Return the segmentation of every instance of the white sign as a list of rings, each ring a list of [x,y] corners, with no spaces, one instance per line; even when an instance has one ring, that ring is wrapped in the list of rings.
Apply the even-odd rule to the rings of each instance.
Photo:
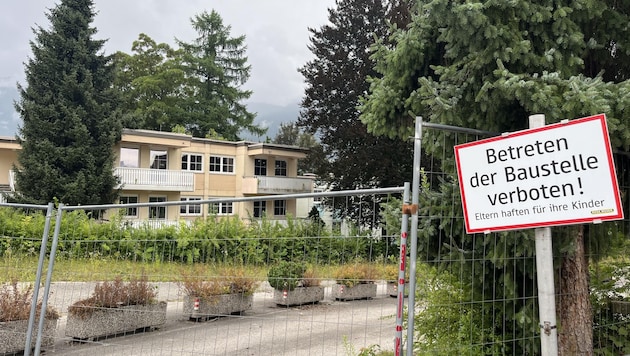
[[[455,155],[467,233],[474,233],[594,222],[609,220],[623,219],[623,215],[605,115],[601,114],[594,116],[512,133],[502,136],[455,146]]]

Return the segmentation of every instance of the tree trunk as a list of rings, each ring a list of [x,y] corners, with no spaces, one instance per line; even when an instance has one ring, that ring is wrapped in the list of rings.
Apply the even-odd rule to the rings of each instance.
[[[593,355],[592,310],[589,294],[588,260],[585,251],[585,227],[581,224],[577,229],[574,254],[564,257],[561,268],[560,275],[559,314],[558,347],[559,355],[567,356],[580,355]]]

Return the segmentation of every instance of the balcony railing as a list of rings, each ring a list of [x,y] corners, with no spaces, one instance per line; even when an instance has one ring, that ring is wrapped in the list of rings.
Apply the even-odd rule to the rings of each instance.
[[[139,168],[117,167],[114,174],[120,178],[122,188],[128,190],[143,190],[166,191],[184,191],[189,192],[194,190],[194,173],[185,171],[175,170],[167,170]]]
[[[313,186],[313,180],[310,178],[293,178],[274,176],[255,176],[253,177],[244,177],[243,181],[242,190],[243,194],[287,194],[308,193],[312,192]]]

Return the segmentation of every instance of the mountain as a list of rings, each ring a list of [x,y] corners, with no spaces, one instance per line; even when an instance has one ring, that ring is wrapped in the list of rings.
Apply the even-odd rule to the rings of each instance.
[[[299,114],[299,103],[297,102],[282,106],[265,103],[255,102],[251,102],[246,104],[248,109],[251,112],[257,113],[254,123],[263,127],[267,128],[267,133],[262,136],[257,136],[245,131],[241,131],[240,135],[241,139],[246,140],[260,142],[266,141],[267,137],[271,140],[275,137],[278,132],[281,123],[296,122]]]
[[[15,111],[13,103],[19,98],[19,95],[16,87],[0,87],[0,136],[15,136],[17,133],[17,128],[20,121]]]

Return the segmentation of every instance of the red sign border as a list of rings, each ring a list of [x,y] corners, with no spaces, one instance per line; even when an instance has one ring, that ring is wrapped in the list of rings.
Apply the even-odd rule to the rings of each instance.
[[[616,177],[615,168],[605,114],[600,114],[586,117],[530,129],[514,132],[499,136],[459,145],[454,146],[458,178],[459,182],[463,181],[460,164],[459,154],[459,150],[473,146],[499,141],[530,134],[545,131],[566,127],[568,125],[574,125],[599,120],[601,125],[604,138],[609,171],[615,195],[615,202],[618,214],[595,219],[591,218],[570,219],[551,221],[543,221],[534,223],[496,226],[483,228],[471,229],[469,225],[468,206],[463,185],[459,184],[460,192],[463,208],[466,232],[469,234],[494,232],[542,227],[568,225],[584,223],[592,223],[598,221],[618,220],[624,218],[619,191],[618,182]]]

